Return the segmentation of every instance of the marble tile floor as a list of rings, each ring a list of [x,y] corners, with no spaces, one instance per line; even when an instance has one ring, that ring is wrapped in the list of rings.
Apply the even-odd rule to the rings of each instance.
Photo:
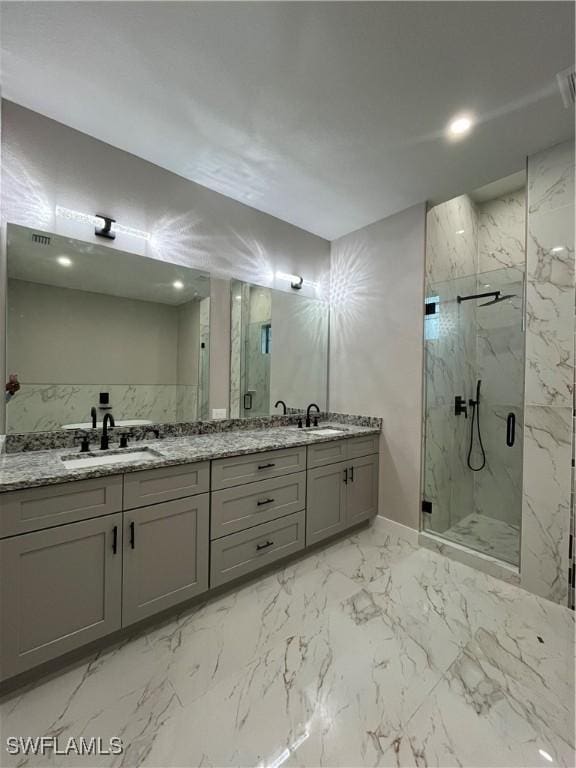
[[[471,513],[444,532],[441,536],[450,541],[470,548],[510,564],[517,566],[519,562],[520,542],[520,528],[501,520],[477,513]]]
[[[80,736],[121,737],[125,748],[122,755],[105,757],[1,757],[1,765],[228,766],[465,766],[469,768],[574,765],[574,613],[426,549],[419,549],[391,536],[379,523],[298,560],[101,653],[51,679],[9,697],[0,703],[1,737],[25,735]]]

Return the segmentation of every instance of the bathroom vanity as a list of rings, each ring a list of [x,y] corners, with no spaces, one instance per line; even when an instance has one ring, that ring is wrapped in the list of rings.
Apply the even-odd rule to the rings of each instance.
[[[291,427],[193,436],[148,443],[132,463],[127,451],[123,463],[95,464],[64,450],[38,451],[0,458],[0,558],[1,680],[7,679],[275,563],[371,518],[377,513],[379,429],[336,425],[317,433]]]

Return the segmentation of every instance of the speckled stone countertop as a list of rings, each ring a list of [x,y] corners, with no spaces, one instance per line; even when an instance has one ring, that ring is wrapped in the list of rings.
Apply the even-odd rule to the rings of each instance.
[[[339,431],[331,435],[322,435],[292,427],[279,427],[250,431],[226,432],[165,439],[134,442],[126,449],[120,449],[114,444],[108,452],[93,451],[89,454],[80,454],[78,450],[62,449],[17,453],[0,456],[0,492],[91,478],[121,474],[160,467],[299,446],[305,446],[332,440],[379,433],[381,429],[338,423],[322,423],[321,428],[331,427]],[[71,459],[108,454],[128,453],[147,449],[150,453],[150,458],[134,462],[67,469],[61,458]]]

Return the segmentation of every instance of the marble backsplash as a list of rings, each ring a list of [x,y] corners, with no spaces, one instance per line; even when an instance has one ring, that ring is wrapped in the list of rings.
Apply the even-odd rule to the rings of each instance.
[[[144,419],[155,422],[196,421],[197,415],[198,387],[193,385],[116,385],[112,384],[92,385],[30,384],[22,383],[20,391],[7,403],[7,433],[43,432],[61,429],[65,424],[90,422],[90,413],[93,406],[98,408],[99,392],[109,392],[111,410],[117,420]],[[99,409],[98,418],[99,423],[106,411]]]
[[[289,414],[248,418],[204,421],[193,421],[177,423],[160,423],[148,425],[144,427],[127,427],[110,429],[111,441],[115,442],[115,434],[128,433],[130,440],[137,441],[150,437],[172,438],[198,434],[209,434],[230,431],[267,429],[271,427],[296,426],[304,412],[297,411]],[[97,444],[101,434],[100,428],[86,430],[64,430],[30,433],[9,434],[5,436],[4,452],[13,453],[75,447],[79,445],[82,438],[87,436],[92,444]],[[382,429],[382,419],[376,417],[329,412],[321,412],[318,416],[320,421],[367,427],[378,429]]]

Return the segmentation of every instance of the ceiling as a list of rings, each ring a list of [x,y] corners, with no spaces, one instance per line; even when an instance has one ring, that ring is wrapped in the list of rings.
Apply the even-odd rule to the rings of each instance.
[[[47,285],[175,306],[210,296],[210,281],[208,273],[127,252],[9,223],[7,234],[7,272],[9,278]],[[46,235],[49,243],[39,244],[32,239],[34,234]],[[69,261],[64,264],[59,263],[63,257]]]
[[[527,155],[573,135],[573,112],[563,107],[554,75],[574,62],[574,6],[571,2],[217,2],[205,3],[183,2],[23,2],[2,4],[3,96],[231,197],[330,240],[423,200],[439,202],[522,169]],[[465,109],[480,119],[470,136],[456,143],[447,141],[444,129],[450,118]]]

